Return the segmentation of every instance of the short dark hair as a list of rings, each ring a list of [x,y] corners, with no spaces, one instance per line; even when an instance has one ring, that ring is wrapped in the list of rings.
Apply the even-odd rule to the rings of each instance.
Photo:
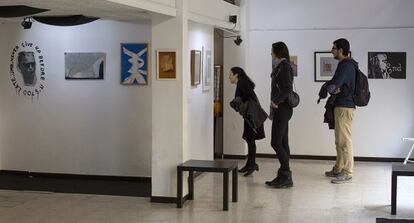
[[[277,42],[272,44],[272,52],[277,56],[281,58],[285,58],[286,60],[290,62],[290,58],[289,51],[287,45],[283,42]]]
[[[338,50],[341,49],[342,49],[343,53],[344,56],[348,56],[350,51],[350,44],[348,40],[344,38],[340,38],[340,39],[335,40],[333,43]]]

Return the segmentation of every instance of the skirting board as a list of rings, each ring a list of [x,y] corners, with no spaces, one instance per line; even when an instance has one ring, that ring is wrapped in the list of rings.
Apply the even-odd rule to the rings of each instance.
[[[118,176],[96,175],[90,175],[72,174],[56,173],[34,172],[25,171],[5,170],[0,170],[0,174],[31,177],[51,178],[66,179],[76,179],[97,180],[101,180],[122,181],[126,181],[145,182],[150,183],[151,181],[151,177],[146,177],[124,176]]]
[[[151,196],[151,202],[154,203],[177,203],[177,197],[171,197],[155,196]],[[188,200],[189,194],[188,194],[183,197],[183,203]]]
[[[357,161],[379,162],[403,162],[405,158],[396,158],[376,157],[354,157],[354,160]],[[325,156],[305,155],[290,155],[291,159],[297,159],[318,160],[336,160],[336,156]],[[244,155],[237,155],[225,154],[223,155],[224,159],[244,159],[247,157]],[[277,154],[269,154],[259,153],[255,155],[258,158],[277,158]]]
[[[145,197],[150,197],[151,193],[151,177],[115,176],[89,175],[67,174],[45,173],[22,171],[0,170],[0,189],[13,190],[42,191],[65,193],[95,194],[104,195],[130,196]]]

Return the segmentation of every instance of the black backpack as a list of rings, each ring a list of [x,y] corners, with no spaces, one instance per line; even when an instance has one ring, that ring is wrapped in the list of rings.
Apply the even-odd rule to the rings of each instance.
[[[353,100],[356,106],[362,107],[367,105],[370,99],[370,94],[368,80],[367,76],[358,68],[356,68],[355,90],[354,97],[353,95]]]

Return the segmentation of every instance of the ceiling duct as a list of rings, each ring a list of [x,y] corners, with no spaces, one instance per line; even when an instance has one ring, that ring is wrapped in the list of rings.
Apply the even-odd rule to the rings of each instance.
[[[89,17],[81,15],[72,15],[68,16],[37,16],[31,17],[38,22],[50,25],[61,26],[71,26],[80,25],[92,22],[99,19],[100,18],[93,17]]]
[[[24,17],[44,12],[49,11],[49,9],[43,9],[31,7],[23,5],[15,5],[11,6],[0,6],[0,17],[6,18],[19,17]]]

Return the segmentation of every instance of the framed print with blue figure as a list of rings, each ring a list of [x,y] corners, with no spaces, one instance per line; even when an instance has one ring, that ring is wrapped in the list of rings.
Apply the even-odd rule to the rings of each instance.
[[[126,85],[148,85],[149,67],[149,54],[148,56],[149,48],[149,43],[122,43],[121,46],[121,84]]]

